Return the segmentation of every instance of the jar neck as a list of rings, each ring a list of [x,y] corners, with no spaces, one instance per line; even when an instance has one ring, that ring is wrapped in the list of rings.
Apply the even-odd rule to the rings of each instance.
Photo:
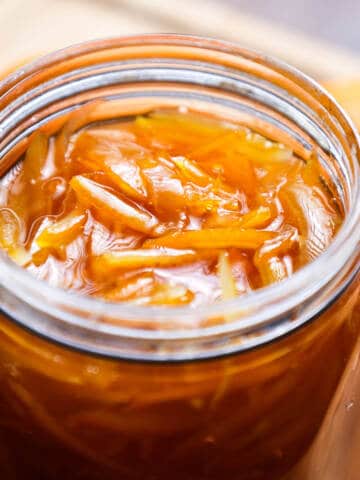
[[[169,35],[149,35],[92,42],[70,48],[43,58],[8,77],[0,85],[0,172],[7,171],[25,148],[30,134],[42,125],[56,126],[58,118],[79,105],[98,98],[113,101],[115,116],[122,116],[142,112],[160,105],[187,105],[198,110],[210,109],[214,113],[256,128],[265,134],[270,131],[274,139],[290,144],[297,154],[305,157],[315,150],[333,182],[346,214],[345,220],[333,242],[325,252],[286,281],[229,301],[197,308],[136,307],[129,305],[111,304],[65,292],[33,278],[29,273],[12,263],[3,253],[0,257],[1,304],[4,312],[19,323],[39,334],[74,348],[109,356],[160,361],[206,358],[249,349],[277,339],[308,322],[326,308],[346,286],[358,267],[360,227],[359,168],[359,145],[352,124],[336,103],[314,82],[297,71],[279,62],[224,42],[192,37]],[[100,108],[98,119],[105,118]]]

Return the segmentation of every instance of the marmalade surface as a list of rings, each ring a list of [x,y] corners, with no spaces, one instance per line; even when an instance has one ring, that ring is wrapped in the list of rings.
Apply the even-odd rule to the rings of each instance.
[[[339,205],[323,178],[320,164],[315,151],[306,159],[299,158],[286,146],[269,140],[245,127],[182,110],[158,111],[128,119],[86,124],[92,106],[88,104],[71,114],[57,134],[49,135],[40,130],[34,134],[21,162],[3,179],[0,200],[0,245],[16,261],[37,277],[59,287],[116,302],[130,302],[140,305],[197,305],[235,297],[284,279],[317,256],[328,246],[343,218]]]

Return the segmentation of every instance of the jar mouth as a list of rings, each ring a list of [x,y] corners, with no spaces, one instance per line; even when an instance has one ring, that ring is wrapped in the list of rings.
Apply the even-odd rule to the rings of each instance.
[[[285,281],[246,294],[234,299],[196,307],[136,306],[129,303],[113,303],[63,290],[36,278],[10,260],[4,253],[0,252],[0,279],[3,289],[45,314],[61,320],[67,325],[77,326],[94,332],[126,338],[146,339],[151,341],[219,338],[219,335],[249,333],[272,326],[272,331],[263,332],[261,339],[251,339],[247,344],[251,347],[285,334],[310,320],[323,308],[322,302],[327,288],[343,268],[355,262],[360,238],[360,179],[358,161],[360,148],[357,133],[351,121],[339,105],[321,86],[304,74],[280,61],[250,50],[241,48],[231,43],[206,38],[183,35],[150,35],[136,36],[86,42],[46,56],[15,72],[0,83],[0,93],[15,90],[18,82],[54,62],[88,52],[95,52],[114,45],[117,49],[127,45],[154,44],[175,45],[208,49],[219,55],[227,53],[271,70],[287,78],[323,104],[330,113],[336,125],[343,129],[349,143],[348,153],[351,157],[348,161],[352,162],[352,185],[348,201],[349,205],[345,220],[328,248],[313,261],[296,272]],[[32,319],[22,320],[14,319],[43,335],[53,337],[32,324]],[[223,320],[209,326],[202,325],[202,319],[217,318]],[[133,320],[134,326],[122,326],[121,319]],[[1,100],[0,96],[0,145],[2,140],[1,117]],[[331,290],[334,297],[340,288],[333,285]],[[104,316],[120,322],[103,322]],[[237,351],[243,348],[243,342],[235,344]],[[223,321],[225,317],[233,319],[227,323]],[[140,327],[136,322],[141,318]],[[88,345],[86,350],[93,350]],[[224,350],[227,354],[231,349]],[[101,354],[107,353],[100,349]],[[298,315],[293,317],[296,310]]]

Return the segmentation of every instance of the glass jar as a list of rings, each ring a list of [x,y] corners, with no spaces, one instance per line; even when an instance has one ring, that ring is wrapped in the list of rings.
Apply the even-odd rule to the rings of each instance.
[[[196,308],[141,307],[108,303],[66,292],[41,282],[0,253],[0,379],[0,471],[2,480],[19,479],[56,480],[63,478],[94,480],[166,480],[197,480],[230,478],[234,480],[267,480],[297,477],[294,468],[304,458],[321,426],[354,347],[359,331],[359,239],[360,235],[359,144],[350,121],[331,97],[309,78],[284,64],[225,42],[188,36],[152,35],[96,41],[75,46],[43,58],[7,77],[0,85],[0,172],[5,173],[26,148],[29,135],[40,126],[55,132],[65,114],[81,104],[98,99],[112,100],[92,120],[137,114],[168,105],[208,112],[246,125],[272,139],[289,144],[300,157],[315,149],[345,212],[345,222],[327,251],[286,281],[233,300]]]

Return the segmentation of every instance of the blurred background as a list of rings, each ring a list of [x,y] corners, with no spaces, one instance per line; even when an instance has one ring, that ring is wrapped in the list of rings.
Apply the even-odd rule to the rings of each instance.
[[[148,32],[178,32],[214,36],[225,39],[278,56],[320,79],[360,76],[360,0],[354,0],[250,0],[0,0],[0,63],[4,68],[30,58],[70,44],[93,38]]]
[[[240,8],[244,11],[258,15],[263,18],[277,22],[290,28],[296,28],[308,34],[318,37],[322,39],[348,48],[360,54],[360,1],[354,0],[318,0],[226,0],[231,4]]]

